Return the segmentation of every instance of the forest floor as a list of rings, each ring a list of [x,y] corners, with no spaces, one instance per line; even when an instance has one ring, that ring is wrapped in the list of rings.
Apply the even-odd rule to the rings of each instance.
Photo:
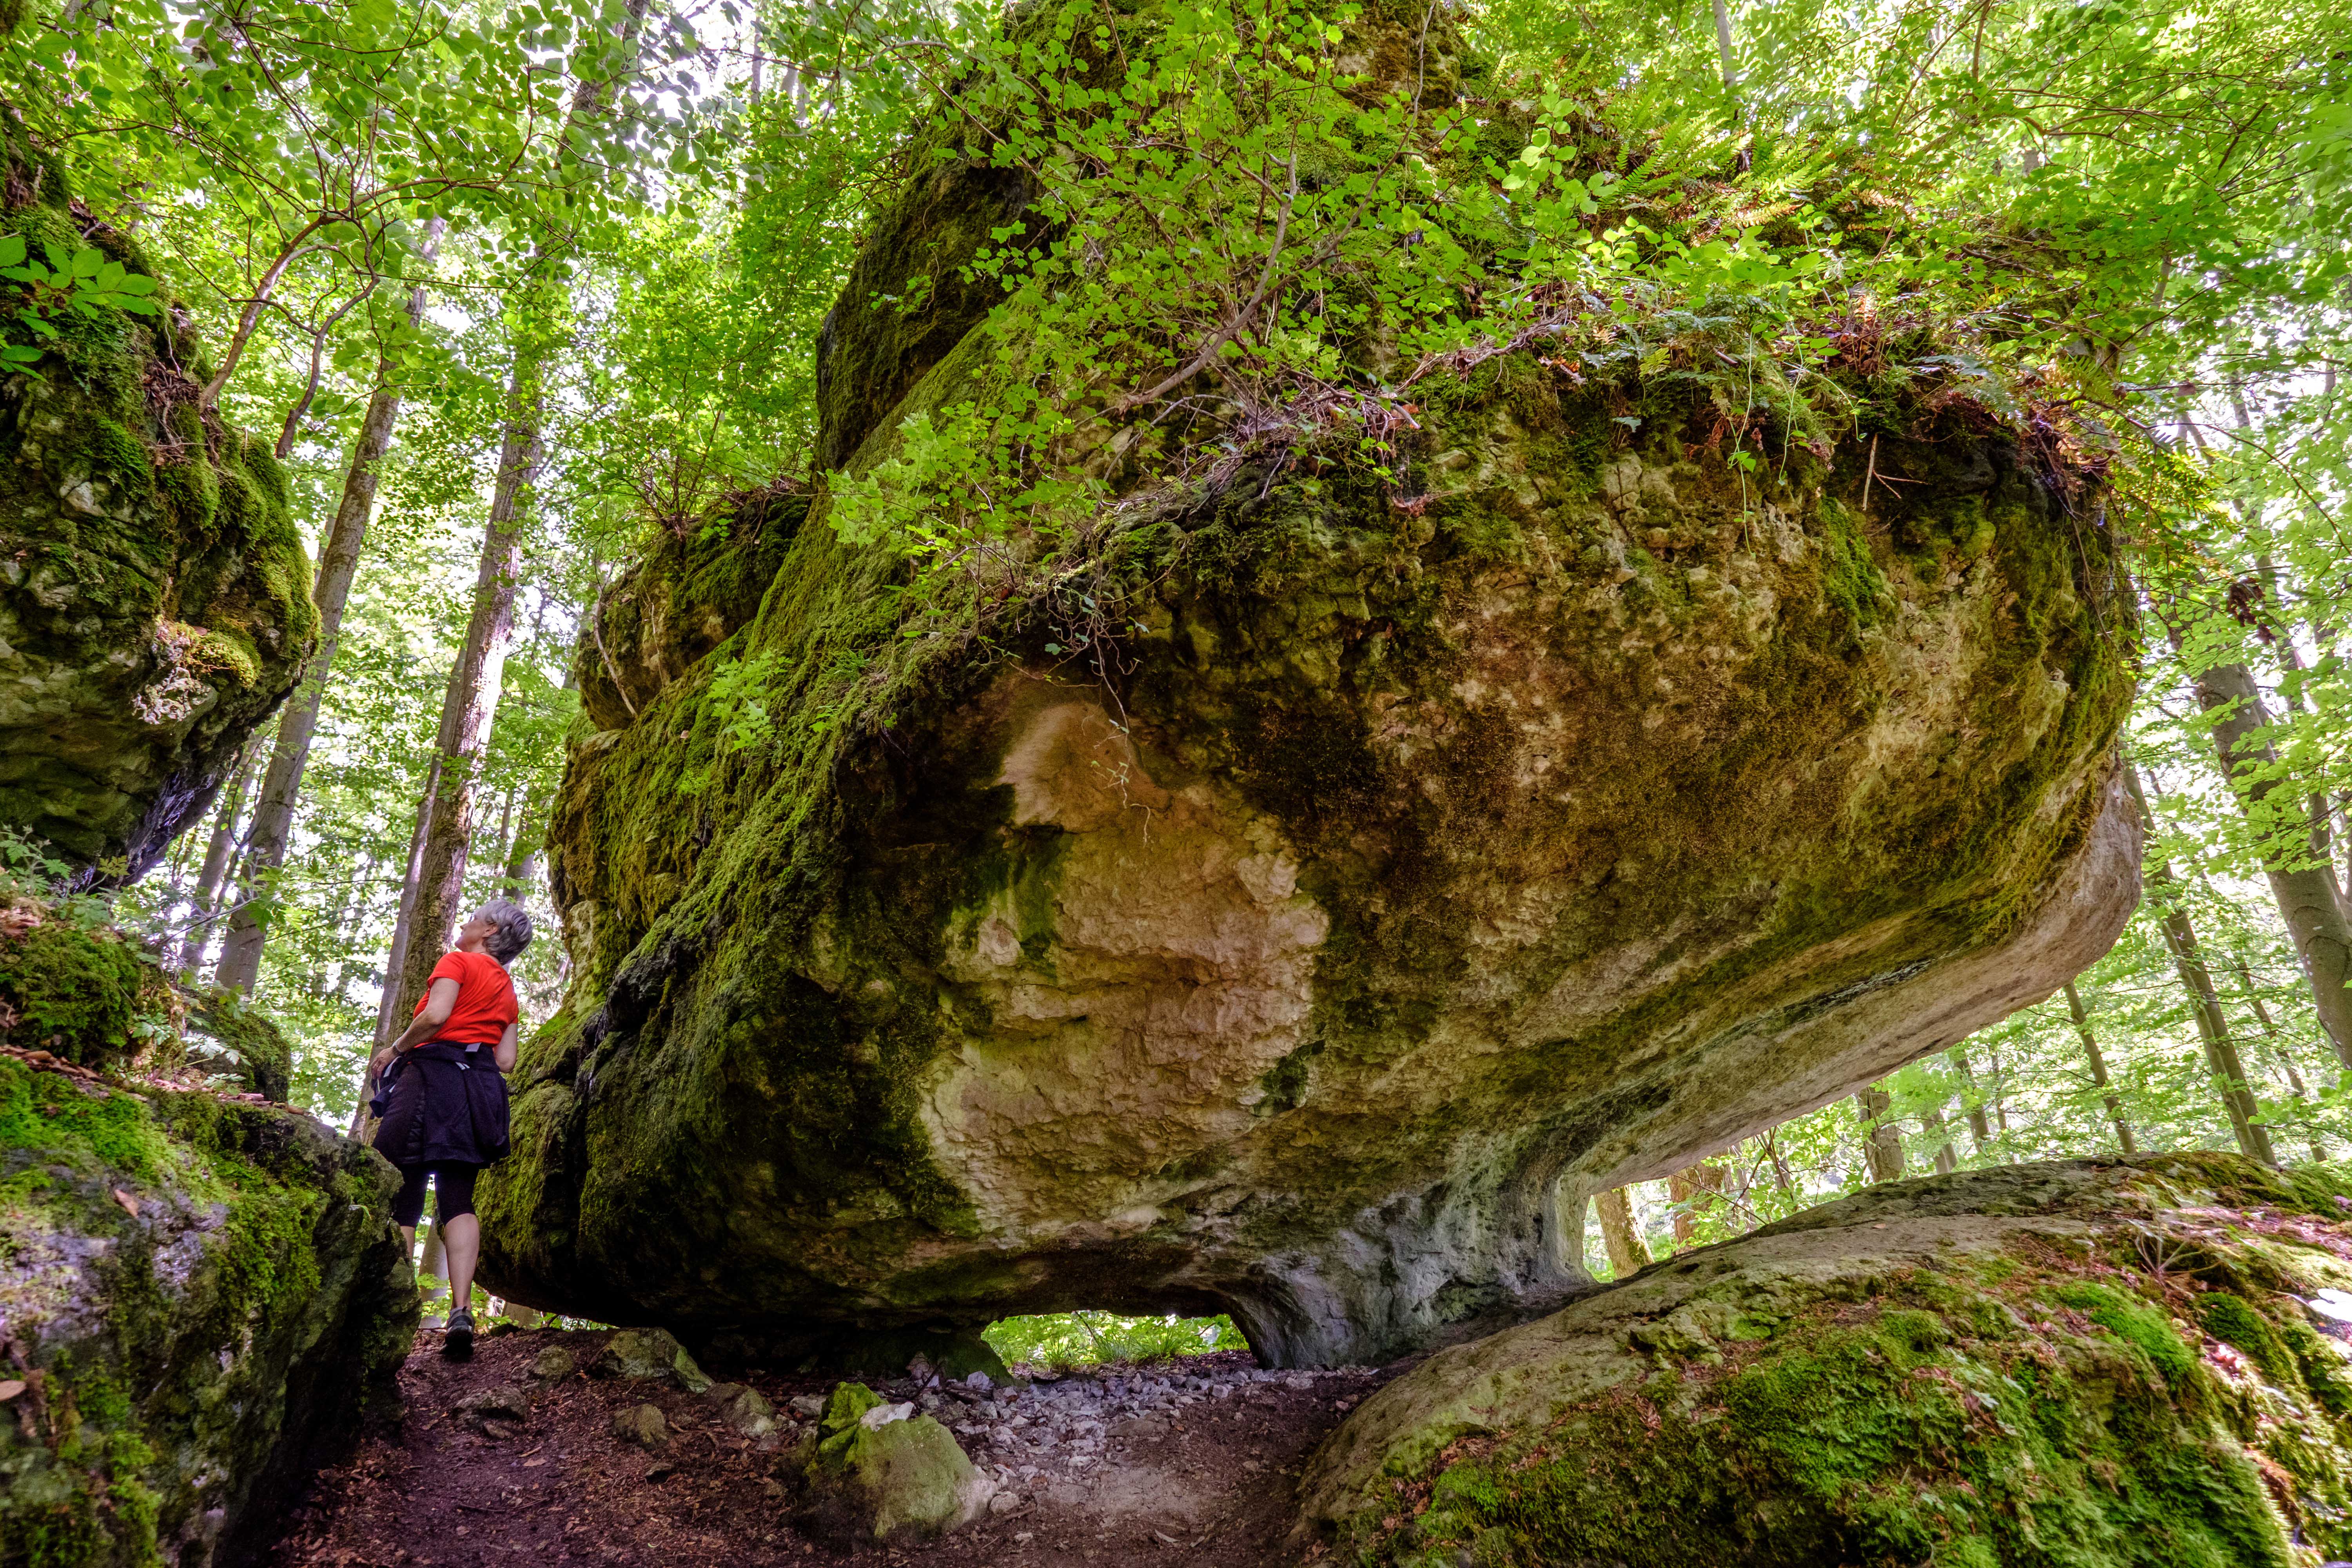
[[[819,1561],[949,1568],[1051,1568],[1159,1563],[1198,1568],[1275,1568],[1298,1560],[1286,1546],[1297,1474],[1307,1455],[1362,1396],[1410,1365],[1309,1373],[1264,1373],[1242,1352],[1083,1370],[990,1395],[932,1389],[927,1400],[1001,1491],[988,1517],[935,1542],[824,1542],[794,1525],[789,1456],[810,1420],[792,1401],[824,1395],[836,1379],[750,1373],[742,1381],[774,1404],[780,1430],[755,1443],[727,1425],[719,1400],[654,1382],[591,1378],[583,1370],[551,1382],[531,1376],[534,1361],[559,1345],[583,1369],[594,1363],[606,1333],[540,1330],[484,1337],[470,1363],[444,1361],[437,1331],[425,1331],[400,1376],[404,1413],[314,1481],[268,1562],[281,1568],[481,1568],[568,1563],[589,1568],[716,1568]],[[652,1454],[615,1435],[614,1416],[648,1402],[664,1411],[669,1440]],[[468,1418],[459,1404],[503,1390],[520,1395],[513,1419]],[[892,1400],[925,1397],[904,1379],[866,1381]]]

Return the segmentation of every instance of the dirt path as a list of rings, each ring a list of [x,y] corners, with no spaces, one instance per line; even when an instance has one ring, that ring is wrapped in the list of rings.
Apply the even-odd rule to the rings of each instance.
[[[424,1333],[400,1378],[407,1407],[398,1427],[365,1440],[349,1462],[320,1475],[268,1563],[362,1568],[504,1568],[509,1564],[574,1563],[606,1568],[712,1568],[825,1560],[862,1563],[921,1563],[932,1568],[1037,1568],[1156,1562],[1208,1568],[1272,1568],[1294,1561],[1284,1549],[1297,1471],[1306,1455],[1362,1395],[1403,1368],[1293,1374],[1259,1373],[1244,1352],[1192,1358],[1171,1367],[1108,1369],[1011,1393],[930,1394],[938,1414],[1007,1495],[996,1515],[934,1544],[829,1546],[797,1531],[779,1473],[806,1422],[790,1405],[794,1395],[824,1394],[832,1380],[751,1373],[745,1381],[771,1400],[788,1425],[761,1445],[729,1429],[713,1400],[650,1383],[593,1379],[580,1371],[553,1383],[533,1382],[529,1369],[544,1350],[561,1345],[583,1369],[594,1362],[605,1334],[541,1331],[486,1338],[470,1363],[443,1362],[436,1332]],[[614,1436],[614,1414],[649,1402],[663,1409],[672,1436],[655,1455]],[[529,1393],[520,1421],[464,1417],[458,1402],[502,1387]],[[875,1385],[893,1400],[921,1396],[904,1381]]]

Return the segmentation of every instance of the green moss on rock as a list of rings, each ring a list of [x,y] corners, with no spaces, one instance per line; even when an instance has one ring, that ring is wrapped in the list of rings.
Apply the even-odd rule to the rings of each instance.
[[[2136,841],[2111,786],[2112,741],[2132,692],[2131,606],[2112,540],[2066,511],[2095,474],[2049,474],[1948,387],[1871,388],[1868,432],[1774,431],[1783,459],[1751,476],[1727,459],[1713,387],[1693,374],[1571,382],[1533,347],[1423,381],[1378,474],[1351,460],[1352,426],[1202,465],[1214,479],[1122,494],[1062,548],[1004,576],[914,575],[894,551],[844,543],[823,489],[779,552],[724,529],[661,543],[604,604],[579,656],[585,700],[549,843],[575,978],[562,1018],[526,1047],[515,1158],[484,1183],[485,1277],[513,1300],[780,1352],[1073,1305],[1231,1312],[1276,1362],[1380,1359],[1537,1308],[1581,1281],[1559,1227],[1578,1199],[1895,1066],[2040,995],[2102,952],[2136,901]],[[823,465],[869,477],[899,454],[908,420],[1005,390],[961,265],[1026,195],[964,156],[964,127],[926,129],[824,334]],[[1358,33],[1406,70],[1419,18],[1372,8]],[[1153,466],[1110,455],[1101,453],[1114,492]],[[1902,492],[1863,494],[1873,457]]]
[[[837,1384],[801,1457],[809,1497],[803,1517],[828,1535],[865,1534],[877,1540],[935,1537],[970,1523],[981,1514],[992,1490],[943,1425],[904,1405],[891,1405],[862,1383]]]
[[[1319,1535],[1361,1568],[1616,1563],[1633,1568],[1693,1563],[2117,1565],[2296,1564],[2345,1552],[2352,1430],[2286,1351],[2284,1324],[2310,1332],[2294,1289],[2313,1289],[2352,1266],[2352,1239],[2335,1207],[2302,1213],[2289,1253],[2257,1261],[2236,1230],[2277,1231],[2275,1211],[2219,1215],[2201,1177],[2270,1180],[2241,1161],[2157,1159],[2018,1168],[1898,1184],[1652,1269],[1550,1318],[1437,1356],[1372,1397],[1318,1452],[1305,1480],[1303,1539]],[[2246,1294],[2208,1284],[2268,1268],[2281,1289]],[[2193,1260],[2158,1274],[2146,1261],[2151,1246]],[[2348,1353],[2329,1342],[2330,1382]]]
[[[0,377],[0,821],[48,842],[89,880],[134,876],[157,858],[181,826],[202,812],[247,739],[293,687],[317,636],[309,564],[289,511],[286,478],[265,444],[195,406],[203,357],[168,313],[141,318],[110,310],[66,316],[34,374]],[[121,232],[72,220],[61,172],[38,157],[9,118],[0,148],[9,192],[40,191],[37,204],[0,209],[0,231],[77,249],[90,243],[134,271],[152,275],[138,247]]]
[[[398,1177],[381,1158],[299,1114],[194,1093],[124,1092],[0,1058],[0,1314],[24,1360],[13,1374],[32,1385],[0,1427],[0,1561],[71,1568],[240,1559],[274,1533],[284,1498],[369,1415],[385,1413],[419,1313],[412,1276],[388,1212]]]
[[[53,915],[0,935],[0,1002],[13,1017],[4,1037],[22,1048],[43,1048],[78,1065],[97,1066],[126,1058],[131,1045],[131,1025],[148,970],[135,950],[112,931],[89,931]]]

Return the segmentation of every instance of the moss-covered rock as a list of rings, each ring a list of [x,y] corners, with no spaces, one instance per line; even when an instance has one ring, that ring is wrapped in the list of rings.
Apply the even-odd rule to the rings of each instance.
[[[663,532],[647,556],[605,588],[579,640],[575,668],[584,710],[601,730],[617,730],[730,635],[751,621],[809,506],[810,496],[796,485],[782,484],[731,498],[689,533]]]
[[[1,1378],[25,1384],[0,1418],[0,1561],[45,1568],[236,1562],[276,1531],[280,1509],[306,1473],[394,1397],[391,1378],[413,1338],[419,1310],[407,1259],[389,1215],[397,1176],[381,1158],[300,1115],[197,1093],[128,1092],[0,1057]]]
[[[1853,391],[1861,425],[1816,447],[1776,434],[1767,466],[1735,466],[1702,374],[1575,380],[1537,346],[1422,381],[1378,473],[1349,460],[1359,425],[1214,464],[1198,485],[1122,495],[1063,556],[934,624],[898,553],[843,542],[820,492],[749,616],[736,594],[628,707],[596,700],[574,740],[549,846],[575,979],[567,1006],[524,1050],[511,1159],[483,1184],[484,1278],[510,1299],[610,1321],[666,1322],[696,1345],[970,1329],[998,1315],[1074,1307],[1229,1311],[1276,1363],[1374,1360],[1536,1310],[1584,1282],[1562,1221],[1591,1190],[1660,1174],[2035,1002],[2104,952],[2137,901],[2137,839],[2112,784],[2112,742],[2133,687],[2132,603],[2087,470],[2056,468],[1935,374]],[[903,205],[884,217],[828,331],[827,443],[864,475],[898,453],[906,418],[989,393],[989,342],[964,295],[908,302],[1005,191],[936,127]],[[716,605],[688,552],[669,545],[630,585],[638,604]]]
[[[216,1087],[232,1083],[273,1101],[284,1102],[291,1096],[292,1046],[275,1022],[239,994],[215,987],[183,992],[185,1012],[183,1023],[186,1066],[205,1076]]]
[[[955,1530],[981,1517],[993,1490],[942,1424],[904,1404],[890,1405],[863,1384],[845,1383],[835,1388],[800,1457],[805,1493],[803,1520],[828,1536],[932,1537]]]
[[[124,1059],[132,1048],[132,1027],[142,991],[162,989],[161,972],[112,928],[88,928],[48,909],[25,903],[0,910],[0,1038],[22,1049],[43,1049],[77,1065],[98,1067]]]
[[[126,879],[152,863],[180,827],[204,810],[244,742],[294,685],[316,637],[310,569],[289,510],[287,482],[268,445],[197,406],[206,365],[175,315],[138,317],[109,310],[60,316],[33,374],[0,374],[0,821],[47,841],[88,879]],[[33,152],[13,115],[0,114],[2,232],[75,250],[90,244],[136,273],[151,272],[135,242],[113,229],[75,222],[60,171]],[[10,342],[36,342],[9,309],[0,318]]]
[[[613,1335],[590,1368],[590,1375],[635,1381],[656,1379],[674,1382],[689,1394],[704,1394],[714,1384],[683,1346],[665,1330],[624,1330]]]
[[[2352,1172],[2309,1167],[2288,1179],[2231,1155],[2025,1165],[1886,1185],[1728,1243],[1679,1256],[1547,1319],[1439,1353],[1370,1398],[1318,1451],[1304,1479],[1301,1543],[1325,1539],[1343,1564],[1517,1567],[1590,1562],[1656,1568],[1696,1563],[2014,1565],[2298,1565],[2352,1553],[2352,1433],[2340,1395],[2352,1348],[2318,1331],[2298,1297],[2352,1280]]]
[[[2136,843],[2111,790],[2109,748],[2132,683],[2107,541],[2078,527],[2001,438],[1949,428],[1878,446],[1917,486],[1861,515],[1862,453],[1794,461],[1762,509],[1741,514],[1736,474],[1672,435],[1613,451],[1590,404],[1506,363],[1457,390],[1429,433],[1427,505],[1245,475],[1134,546],[1157,552],[1118,701],[1049,655],[929,674],[887,729],[814,781],[730,754],[723,674],[763,658],[798,681],[835,660],[890,569],[803,528],[758,617],[621,727],[578,738],[550,843],[578,974],[572,1005],[526,1051],[513,1160],[485,1184],[486,1277],[513,1300],[708,1334],[957,1324],[1076,1305],[1230,1310],[1277,1361],[1368,1360],[1578,1282],[1557,1218],[1592,1189],[1664,1172],[2035,1001],[2104,950],[2136,900]]]

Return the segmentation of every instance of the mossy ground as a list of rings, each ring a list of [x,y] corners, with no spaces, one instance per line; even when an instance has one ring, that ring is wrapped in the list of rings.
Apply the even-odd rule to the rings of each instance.
[[[1850,1279],[1827,1278],[1802,1300],[1757,1273],[1738,1288],[1697,1289],[1679,1310],[1624,1342],[1649,1364],[1520,1427],[1438,1427],[1402,1441],[1390,1471],[1362,1483],[1363,1504],[1337,1541],[1336,1559],[1370,1568],[1520,1568],[1606,1562],[1635,1568],[1707,1562],[2080,1568],[2306,1564],[2352,1549],[2352,1428],[2342,1420],[2347,1346],[2316,1334],[2295,1296],[2352,1266],[2352,1245],[2331,1190],[2315,1211],[2243,1163],[2183,1161],[2144,1168],[2156,1205],[2132,1205],[2085,1234],[2013,1234],[1997,1249],[1952,1243],[1940,1268],[1871,1258],[1870,1215],[1844,1217],[1857,1254]],[[2268,1190],[2234,1214],[2207,1206],[2247,1184]],[[1571,1313],[1560,1319],[1559,1355],[1581,1342]],[[2301,1178],[2333,1189],[2352,1181],[2341,1169]],[[1736,1242],[1721,1249],[1717,1275],[1739,1263]],[[1906,1218],[1899,1194],[1875,1213]]]

